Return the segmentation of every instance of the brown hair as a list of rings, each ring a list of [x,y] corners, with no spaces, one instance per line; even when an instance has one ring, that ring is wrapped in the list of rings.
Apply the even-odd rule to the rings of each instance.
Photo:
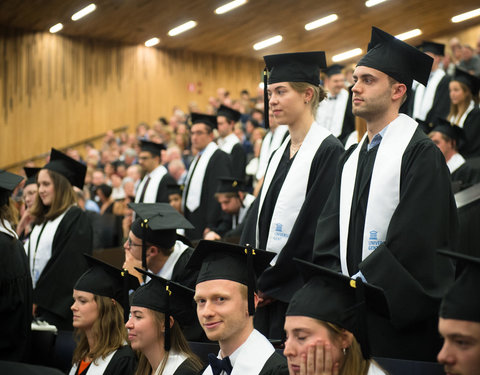
[[[203,363],[201,361],[191,350],[177,322],[175,320],[170,328],[171,346],[171,350],[184,355],[190,360],[192,369],[199,372],[203,367]],[[138,366],[135,375],[149,375],[157,370],[152,368],[143,352],[140,356]],[[146,309],[153,315],[158,337],[163,336],[162,330],[165,322],[165,316],[163,313],[150,309]],[[169,352],[166,352],[160,364],[160,374],[162,374],[168,360]]]
[[[54,196],[51,206],[46,206],[44,205],[38,194],[31,209],[31,214],[36,218],[34,224],[40,224],[46,221],[55,219],[68,209],[71,206],[76,203],[76,195],[72,186],[68,180],[62,175],[52,170],[45,169],[51,178],[54,188]]]
[[[0,206],[0,219],[1,223],[5,226],[5,222],[9,222],[12,226],[14,229],[18,222],[18,211],[12,198],[9,198],[9,203],[2,206]],[[11,234],[14,235],[14,233]]]
[[[468,86],[463,83],[462,82],[453,80],[454,81],[458,83],[463,91],[464,91],[466,95],[465,99],[463,103],[463,109],[461,105],[451,103],[450,106],[450,111],[447,117],[448,120],[452,117],[461,117],[465,113],[468,108],[469,103],[470,103],[473,99],[475,104],[478,104],[478,101],[473,96],[471,91],[468,87]]]
[[[75,364],[88,357],[94,361],[100,358],[104,358],[112,352],[123,346],[127,338],[127,332],[124,325],[123,318],[123,310],[122,306],[112,299],[108,297],[100,296],[94,294],[94,299],[97,304],[98,312],[98,319],[94,322],[92,330],[95,338],[95,345],[90,347],[84,330],[80,329],[75,329],[75,340],[77,345],[73,354],[72,364]]]
[[[312,100],[310,101],[311,111],[313,116],[315,116],[320,102],[326,98],[327,94],[322,86],[316,86],[310,83],[304,82],[289,82],[292,89],[299,93],[304,93],[308,88],[312,88],[313,92]]]

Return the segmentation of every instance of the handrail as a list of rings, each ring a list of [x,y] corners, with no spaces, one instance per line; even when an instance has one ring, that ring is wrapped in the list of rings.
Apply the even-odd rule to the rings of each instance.
[[[49,154],[49,151],[24,160],[3,167],[1,168],[5,170],[9,170],[20,167],[30,161],[33,161],[41,159],[45,159]],[[105,136],[108,132],[104,132],[104,133],[82,140],[66,146],[59,149],[61,151],[65,150],[69,148],[73,148],[89,142],[92,142],[101,138]],[[122,132],[128,130],[129,126],[123,126],[112,130],[116,133]]]

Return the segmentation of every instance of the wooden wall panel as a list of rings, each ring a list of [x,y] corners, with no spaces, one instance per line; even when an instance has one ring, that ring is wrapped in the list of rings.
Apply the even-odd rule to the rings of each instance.
[[[130,125],[132,130],[140,120],[151,123],[160,116],[169,117],[175,104],[186,112],[189,101],[195,101],[205,109],[209,96],[215,95],[217,87],[227,87],[235,98],[243,88],[254,93],[261,78],[262,62],[254,59],[218,56],[181,51],[172,51],[68,38],[47,33],[27,33],[9,29],[2,32],[0,40],[0,167],[5,166],[47,151],[52,147],[61,147],[124,125]],[[188,83],[195,83],[196,90],[192,93],[187,89]]]

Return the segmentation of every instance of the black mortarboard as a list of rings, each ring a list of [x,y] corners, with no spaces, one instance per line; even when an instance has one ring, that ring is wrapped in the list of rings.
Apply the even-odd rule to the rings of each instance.
[[[88,292],[101,296],[112,298],[120,304],[124,310],[124,318],[127,322],[129,313],[129,291],[138,287],[139,283],[137,278],[129,274],[127,270],[122,270],[86,254],[84,254],[90,267],[77,281],[73,289]]]
[[[146,268],[146,242],[159,246],[164,249],[170,249],[175,243],[177,237],[176,232],[177,229],[194,229],[193,225],[171,206],[167,203],[130,203],[127,205],[136,212],[137,217],[131,226],[131,231],[138,237],[142,239],[142,267]]]
[[[241,191],[245,191],[245,186],[244,182],[240,180],[233,177],[219,177],[218,180],[217,189],[217,193],[237,193]]]
[[[175,184],[171,183],[173,184],[167,184],[167,191],[168,195],[175,194],[182,196],[184,188],[184,185]]]
[[[165,145],[161,143],[157,143],[149,141],[143,140],[141,140],[140,147],[142,151],[146,151],[151,153],[153,155],[159,156],[161,155],[161,151],[166,149]]]
[[[199,273],[197,279],[196,284],[207,281],[220,279],[234,281],[248,286],[248,304],[249,314],[253,315],[255,311],[253,300],[253,296],[256,289],[256,280],[264,270],[268,267],[271,260],[275,257],[275,253],[253,248],[248,245],[244,246],[237,245],[216,241],[200,240],[187,265],[187,268],[198,269]]]
[[[195,113],[191,113],[191,117],[192,125],[199,123],[202,123],[208,126],[213,129],[217,128],[217,120],[216,116],[214,116],[206,114]]]
[[[23,167],[24,170],[27,178],[24,186],[26,186],[32,184],[36,184],[36,178],[38,173],[41,168],[35,167]]]
[[[445,45],[440,43],[438,43],[431,41],[422,41],[422,44],[417,48],[421,51],[425,53],[428,52],[432,53],[435,55],[444,56]]]
[[[459,143],[465,139],[463,129],[456,125],[451,123],[445,119],[437,118],[434,123],[434,128],[430,131],[435,132],[439,132],[443,134],[456,141],[457,146],[458,148]]]
[[[464,84],[469,88],[475,98],[478,94],[480,89],[480,78],[477,77],[460,68],[456,67],[455,68],[455,72],[454,76],[451,80],[460,82]]]
[[[224,116],[231,121],[237,122],[239,121],[241,117],[241,113],[238,111],[226,106],[222,104],[219,108],[217,112],[217,117],[220,116]]]
[[[378,70],[393,78],[399,82],[404,84],[410,89],[414,79],[426,86],[430,75],[433,59],[429,56],[410,45],[375,27],[372,27],[372,32],[367,54],[358,62],[357,66],[364,66]]]
[[[133,306],[142,307],[157,311],[165,314],[165,351],[170,350],[170,315],[182,326],[187,324],[191,324],[192,313],[192,307],[194,292],[193,290],[173,281],[170,281],[149,272],[136,268],[140,272],[145,275],[150,277],[150,281],[140,287],[132,294],[130,304]]]
[[[331,65],[324,70],[324,73],[329,77],[331,77],[333,75],[342,73],[342,68],[343,70],[344,66],[339,64],[335,64]]]
[[[84,182],[87,169],[85,165],[77,161],[63,153],[53,148],[52,147],[50,155],[50,161],[42,168],[56,172],[62,175],[74,186],[78,187],[79,189],[83,189]]]
[[[444,296],[440,308],[440,317],[446,319],[450,319],[480,322],[480,298],[478,298],[478,291],[480,283],[480,258],[452,252],[444,250],[438,250],[438,253],[462,262],[465,266],[463,271]]]
[[[13,191],[16,187],[23,179],[21,176],[8,172],[4,170],[0,170],[0,207],[8,204],[11,195]]]
[[[306,283],[303,287],[294,294],[287,309],[286,316],[305,316],[323,321],[332,323],[353,333],[361,347],[364,358],[370,358],[370,353],[367,335],[366,318],[366,311],[367,307],[386,317],[389,316],[388,305],[383,290],[370,284],[363,283],[361,279],[354,280],[342,274],[320,266],[298,259],[294,259]]]

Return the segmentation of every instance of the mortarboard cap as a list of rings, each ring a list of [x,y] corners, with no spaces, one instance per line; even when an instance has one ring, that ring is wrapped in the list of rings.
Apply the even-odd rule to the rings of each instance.
[[[175,184],[171,183],[172,184],[167,184],[167,193],[168,195],[177,194],[181,196],[182,196],[184,188],[184,185]]]
[[[122,270],[86,254],[84,254],[90,267],[77,281],[73,289],[88,292],[101,296],[112,298],[116,301],[123,307],[125,316],[125,321],[128,320],[129,308],[129,291],[138,287],[139,283],[137,278],[129,274],[127,270]]]
[[[142,307],[157,311],[165,314],[165,350],[170,350],[170,316],[172,316],[181,326],[191,324],[192,316],[194,290],[193,290],[173,281],[167,280],[152,273],[136,268],[140,273],[150,277],[150,281],[142,285],[132,294],[130,302],[132,306]]]
[[[417,48],[421,51],[425,53],[428,52],[432,53],[435,55],[444,56],[445,45],[440,43],[438,43],[431,41],[422,41],[422,44]]]
[[[213,129],[217,129],[217,120],[216,116],[209,115],[205,114],[195,113],[191,113],[191,117],[192,125],[200,123],[202,123],[208,126]]]
[[[443,134],[456,141],[457,148],[460,142],[464,141],[465,137],[464,134],[463,129],[456,125],[455,124],[451,124],[448,120],[439,118],[434,121],[432,132],[439,132]]]
[[[468,87],[472,93],[474,97],[478,96],[478,95],[480,88],[480,78],[477,77],[460,68],[456,67],[455,68],[455,73],[453,78],[452,79],[453,81],[457,81],[462,83]]]
[[[159,156],[161,155],[161,151],[166,149],[165,145],[161,143],[157,143],[149,141],[143,140],[141,140],[140,147],[142,151],[146,151],[151,153],[153,155]]]
[[[245,191],[245,184],[240,180],[233,177],[219,177],[218,180],[217,189],[217,193],[237,193],[241,191]]]
[[[198,269],[199,273],[195,284],[211,280],[228,280],[240,283],[248,287],[248,302],[249,314],[253,315],[255,310],[253,302],[253,295],[256,290],[256,280],[265,269],[269,266],[270,262],[276,254],[275,253],[253,248],[248,245],[244,246],[237,245],[216,241],[200,240],[187,265],[187,268]]]
[[[381,315],[389,317],[388,305],[383,290],[373,285],[364,283],[359,279],[354,280],[342,274],[320,266],[298,259],[294,259],[306,283],[303,287],[294,294],[287,309],[286,316],[304,316],[335,324],[353,333],[361,347],[364,358],[371,358],[367,336],[366,317],[366,307],[371,308]]]
[[[331,65],[324,70],[324,73],[329,77],[330,77],[337,74],[341,74],[344,67],[343,65],[338,64],[334,64],[332,65]]]
[[[367,54],[358,62],[357,66],[364,66],[378,70],[393,78],[399,82],[404,84],[410,89],[414,79],[426,86],[430,75],[433,59],[417,49],[387,33],[373,26]]]
[[[445,319],[449,319],[471,321],[480,323],[480,300],[478,297],[478,290],[480,283],[480,258],[452,252],[444,250],[436,250],[440,254],[462,262],[465,266],[463,271],[444,296],[441,303],[439,316]]]
[[[24,170],[27,178],[24,186],[26,186],[32,184],[36,184],[36,178],[38,174],[38,173],[41,168],[35,167],[23,167]]]
[[[226,106],[222,104],[219,108],[217,112],[217,117],[219,116],[223,116],[230,120],[231,121],[237,122],[239,121],[241,117],[241,113],[238,111]]]
[[[78,187],[79,189],[83,189],[84,182],[87,169],[86,166],[52,147],[50,157],[50,161],[42,168],[52,171],[56,172],[62,175],[74,186]]]
[[[13,191],[16,187],[23,179],[23,177],[6,171],[4,170],[0,170],[0,207],[8,204],[11,195]]]

